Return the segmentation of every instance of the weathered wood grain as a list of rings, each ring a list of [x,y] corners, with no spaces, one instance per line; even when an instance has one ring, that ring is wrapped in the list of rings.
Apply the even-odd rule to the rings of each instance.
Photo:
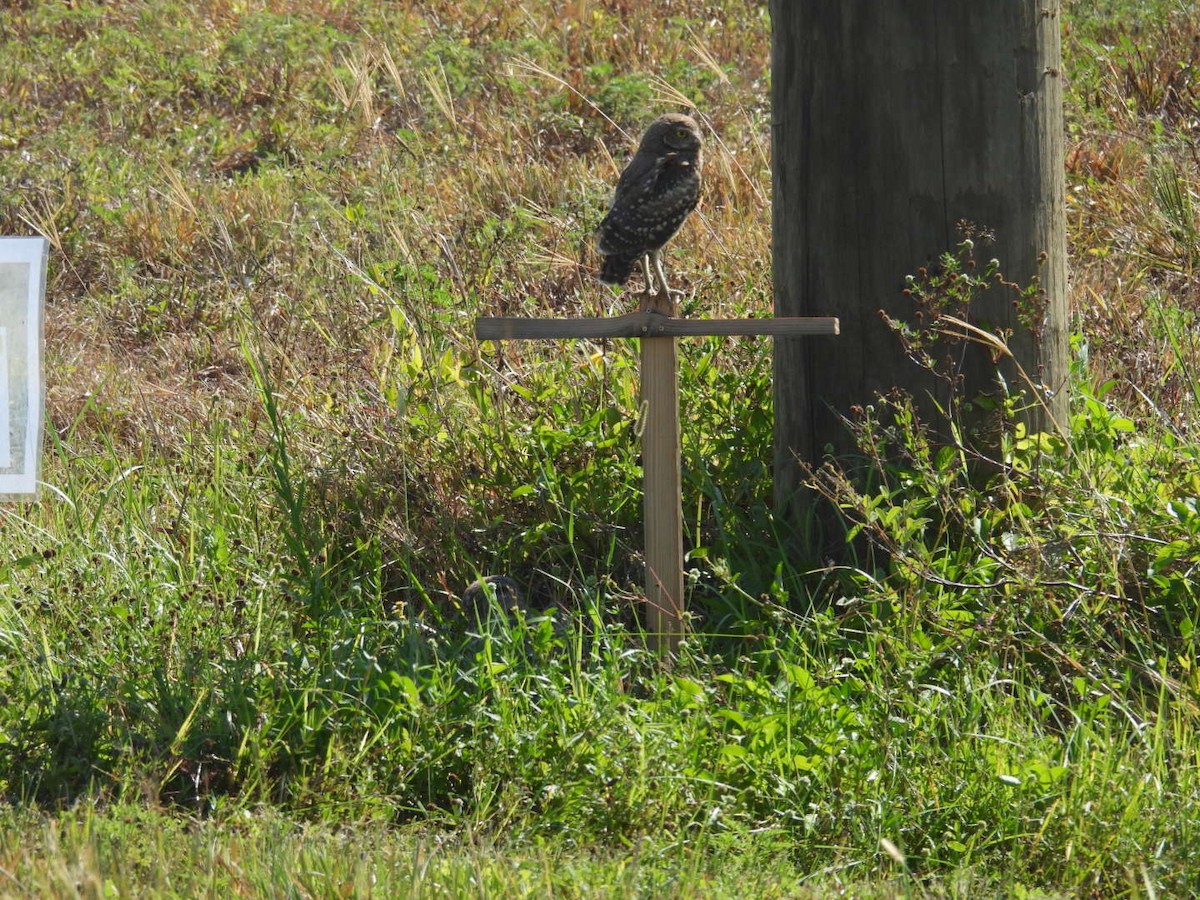
[[[680,437],[676,339],[669,337],[652,337],[640,341],[643,410],[642,453],[644,472],[644,491],[646,615],[645,628],[660,652],[674,652],[683,633],[684,588],[683,567]]]
[[[960,0],[843,0],[823,3],[773,0],[773,243],[776,316],[838,316],[843,336],[835,342],[780,339],[775,348],[776,507],[787,516],[802,478],[797,459],[818,463],[828,448],[841,455],[854,449],[840,417],[896,387],[905,388],[928,410],[947,399],[947,387],[911,362],[878,313],[910,319],[912,302],[902,294],[904,278],[958,244],[960,219],[995,232],[995,244],[975,247],[981,263],[997,257],[1008,280],[1023,284],[1039,279],[1048,304],[1045,326],[1036,337],[1019,325],[1010,293],[994,288],[972,312],[974,324],[989,330],[1013,329],[1012,349],[1024,368],[1047,388],[1045,399],[1058,422],[1065,422],[1068,363],[1062,95],[1059,0],[1011,0],[965,3]],[[986,350],[968,345],[961,354],[962,385],[967,397],[994,389],[994,365]],[[1048,417],[1036,406],[1028,414],[1034,428],[1050,428]],[[1010,385],[1019,381],[1007,361],[1002,368]]]
[[[528,340],[578,338],[587,339],[650,337],[739,336],[769,335],[780,336],[837,335],[839,327],[837,317],[740,319],[712,320],[679,318],[652,311],[644,311],[613,317],[544,318],[494,317],[476,319],[475,335],[478,340]]]

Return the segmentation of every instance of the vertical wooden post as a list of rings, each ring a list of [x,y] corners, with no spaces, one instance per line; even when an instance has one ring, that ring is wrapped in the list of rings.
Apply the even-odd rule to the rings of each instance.
[[[646,628],[658,652],[669,653],[676,649],[683,633],[682,513],[677,341],[673,336],[641,338],[641,379],[644,420],[642,439],[642,455],[644,474],[645,557],[646,569]],[[668,316],[674,314],[671,301],[665,298],[654,298],[652,309]]]
[[[775,349],[776,510],[792,520],[801,471],[796,459],[819,464],[828,447],[838,457],[855,452],[841,417],[898,387],[908,390],[934,424],[933,402],[946,403],[948,387],[911,362],[878,313],[910,320],[913,305],[902,293],[904,278],[957,244],[960,219],[996,233],[995,244],[975,246],[979,259],[998,258],[1006,278],[1023,285],[1037,277],[1047,304],[1044,326],[1035,335],[1018,323],[1010,291],[993,289],[971,313],[974,323],[993,332],[1013,328],[1011,348],[1025,370],[1048,389],[1042,395],[1059,422],[1065,422],[1069,360],[1065,261],[1062,83],[1059,0],[903,0],[839,0],[825,3],[772,0],[773,244],[776,316],[840,316],[844,336],[836,343],[779,339]],[[985,348],[967,345],[961,356],[962,392],[968,398],[995,391],[994,364]],[[1037,431],[1052,428],[1041,407],[1032,403],[1026,416]],[[1000,365],[1010,386],[1024,388],[1008,360]]]

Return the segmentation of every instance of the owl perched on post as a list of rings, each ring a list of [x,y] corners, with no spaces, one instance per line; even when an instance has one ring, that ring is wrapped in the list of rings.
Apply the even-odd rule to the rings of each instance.
[[[697,122],[683,114],[666,114],[655,120],[645,132],[635,156],[620,175],[609,210],[596,230],[596,247],[604,258],[599,278],[602,282],[618,285],[625,283],[635,263],[641,261],[646,280],[646,294],[670,295],[660,256],[661,249],[678,230],[698,202],[701,187],[702,141]],[[651,271],[652,264],[659,281],[656,289]]]

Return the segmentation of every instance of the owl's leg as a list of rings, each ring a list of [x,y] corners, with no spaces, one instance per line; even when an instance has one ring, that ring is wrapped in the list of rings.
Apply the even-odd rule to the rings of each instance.
[[[640,309],[644,311],[650,308],[650,302],[655,293],[654,283],[651,268],[650,256],[648,254],[641,256],[641,262],[645,279],[645,286],[643,291],[640,296]]]
[[[669,299],[671,292],[667,280],[661,257],[660,251],[656,250],[651,255],[653,258],[653,264],[658,277],[661,294],[665,296]]]
[[[673,315],[677,314],[676,306],[665,273],[659,250],[655,250],[648,254],[647,270],[651,263],[657,275],[657,285],[650,279],[647,271],[648,285],[655,285],[648,288],[648,295],[647,299],[657,311]]]

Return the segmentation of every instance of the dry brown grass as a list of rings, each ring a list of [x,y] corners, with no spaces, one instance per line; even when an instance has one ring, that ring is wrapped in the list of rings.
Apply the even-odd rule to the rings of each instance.
[[[1189,399],[1188,372],[1200,364],[1200,346],[1195,339],[1194,317],[1200,314],[1200,251],[1196,199],[1200,194],[1200,158],[1195,141],[1200,134],[1200,13],[1181,4],[1168,14],[1147,19],[1121,18],[1085,36],[1068,34],[1068,57],[1074,62],[1068,112],[1072,126],[1067,156],[1067,167],[1073,301],[1081,332],[1090,345],[1091,376],[1095,384],[1115,380],[1115,397],[1139,413],[1172,415]],[[1182,359],[1170,343],[1168,328],[1184,338]]]

